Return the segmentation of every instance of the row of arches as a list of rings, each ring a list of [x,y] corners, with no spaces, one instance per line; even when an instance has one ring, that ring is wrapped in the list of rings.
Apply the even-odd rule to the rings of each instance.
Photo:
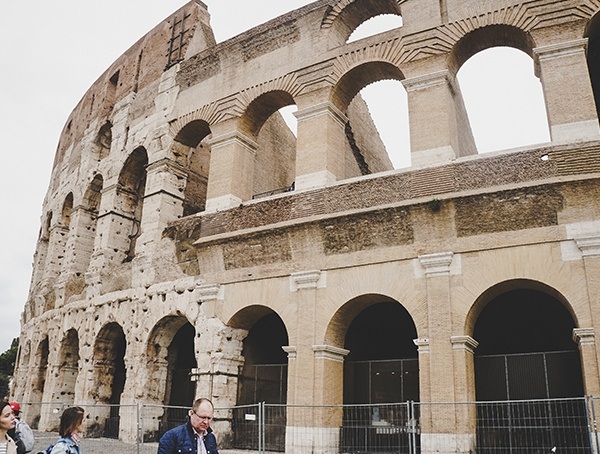
[[[128,388],[144,389],[143,400],[174,406],[187,406],[196,396],[208,391],[196,389],[195,375],[202,343],[214,341],[201,338],[199,329],[184,314],[164,316],[149,332],[141,359],[126,350],[132,345],[126,330],[117,322],[106,323],[98,331],[92,343],[92,357],[85,360],[80,351],[81,335],[75,327],[63,334],[54,364],[49,364],[49,339],[46,335],[37,346],[35,355],[30,358],[31,342],[26,342],[19,352],[18,365],[35,371],[25,389],[31,389],[30,394],[23,397],[29,401],[56,401],[68,404],[85,401],[117,405],[121,403],[123,394]],[[572,332],[577,326],[566,301],[554,290],[535,282],[512,281],[500,284],[489,290],[472,306],[468,329],[478,347],[474,351],[475,394],[477,401],[564,398],[584,396],[584,388],[580,357]],[[377,404],[419,401],[423,357],[417,347],[419,335],[411,313],[399,302],[384,295],[369,294],[356,297],[341,307],[329,324],[337,331],[326,336],[341,337],[340,347],[350,351],[344,360],[343,387],[343,404]],[[289,333],[295,328],[287,326],[277,313],[266,307],[253,305],[240,310],[229,322],[232,327],[245,330],[239,353],[243,359],[238,368],[236,405],[244,405],[258,403],[287,404],[289,383],[286,347],[290,344]],[[118,420],[118,407],[114,407],[95,428],[109,435],[119,427],[108,423],[112,419]],[[181,422],[167,412],[161,416],[159,432]],[[143,376],[129,373],[135,360],[142,364]],[[81,395],[84,381],[92,381],[86,395]],[[29,417],[39,421],[40,414]]]
[[[181,193],[173,196],[181,204],[171,217],[188,216],[205,210],[212,199],[212,210],[220,208],[223,196],[237,203],[254,198],[311,186],[314,182],[299,184],[299,180],[327,168],[323,181],[339,180],[391,170],[395,165],[370,120],[371,107],[364,103],[361,93],[374,84],[391,80],[410,88],[407,77],[413,69],[395,60],[375,57],[343,66],[325,99],[326,111],[344,125],[314,125],[311,110],[316,106],[308,106],[297,88],[274,88],[252,98],[234,123],[198,118],[183,124],[179,121],[173,123],[173,141],[167,153],[167,160],[176,164],[170,170],[177,179],[183,179]],[[154,156],[143,147],[138,147],[128,156],[119,173],[117,184],[106,188],[102,173],[94,173],[83,195],[69,192],[60,206],[46,213],[38,247],[32,294],[43,299],[34,303],[26,320],[56,306],[82,291],[87,284],[84,275],[89,269],[92,257],[102,254],[108,263],[130,262],[136,254],[137,240],[144,229],[142,217],[145,196],[163,191],[165,187],[146,188],[147,166],[156,164]],[[470,58],[487,49],[508,46],[533,58],[536,44],[530,32],[511,25],[489,25],[469,32],[453,46],[442,68],[458,102],[454,107],[461,111],[460,87],[453,80]],[[350,2],[342,16],[352,18],[348,29],[342,33],[345,42],[358,25],[381,14],[400,15],[396,4],[381,2],[371,11],[361,8],[358,2]],[[592,84],[596,83],[594,56],[598,29],[594,18],[585,33],[589,40],[588,65]],[[302,127],[294,134],[286,124],[281,110],[297,105],[302,108],[297,114]],[[104,123],[99,132],[103,149],[110,148],[110,123]],[[463,132],[462,153],[470,154],[467,124]],[[408,105],[417,109],[421,95],[409,94]],[[438,114],[448,105],[429,113],[433,125],[439,118]],[[336,138],[326,145],[319,139],[330,135]],[[62,278],[61,290],[55,290],[55,278]],[[328,147],[341,149],[328,158]],[[318,168],[307,166],[306,161],[318,161]],[[307,153],[324,154],[314,160]],[[237,143],[231,145],[232,131]],[[252,150],[250,154],[239,150],[243,148]],[[108,195],[109,202],[101,201]]]
[[[88,271],[94,256],[104,247],[103,237],[110,237],[110,247],[115,263],[130,262],[136,254],[136,243],[141,231],[141,222],[146,181],[146,168],[148,164],[148,153],[141,147],[133,151],[126,159],[120,172],[116,185],[111,188],[106,188],[103,175],[99,173],[94,174],[82,193],[70,191],[63,200],[56,219],[52,210],[47,212],[40,233],[35,258],[36,262],[30,294],[37,296],[37,300],[31,298],[26,311],[26,321],[58,306],[57,301],[65,302],[70,296],[79,294],[84,288],[84,275]],[[51,284],[56,284],[57,279],[66,289],[62,293]],[[98,229],[98,223],[104,221],[108,228]],[[102,205],[103,196],[108,196],[107,205]]]

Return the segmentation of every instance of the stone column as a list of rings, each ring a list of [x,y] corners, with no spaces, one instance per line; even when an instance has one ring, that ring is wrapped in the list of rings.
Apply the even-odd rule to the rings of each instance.
[[[451,339],[453,350],[453,355],[455,382],[455,401],[466,404],[457,405],[455,409],[456,421],[456,436],[457,452],[475,452],[476,440],[476,408],[474,404],[476,397],[474,362],[474,350],[478,347],[478,342],[470,336],[462,335],[464,336],[452,336]]]
[[[455,382],[454,353],[451,341],[452,331],[451,320],[450,273],[454,255],[450,252],[444,252],[419,256],[419,261],[423,269],[426,280],[428,315],[429,341],[428,345],[429,377],[421,379],[421,383],[428,386],[428,390],[422,389],[424,396],[421,405],[421,414],[429,414],[425,425],[421,424],[421,444],[424,452],[470,452],[468,451],[447,451],[447,446],[458,447],[460,435],[457,430],[457,422],[454,416],[455,406],[447,403],[456,402]],[[420,361],[420,371],[424,370]]]
[[[54,281],[59,276],[64,262],[66,250],[66,245],[69,234],[69,228],[63,225],[57,224],[50,229],[48,253],[43,275],[43,279]]]
[[[255,140],[234,129],[230,122],[214,125],[212,129],[213,135],[209,142],[211,146],[211,153],[209,174],[207,190],[206,212],[214,212],[218,210],[227,209],[237,206],[242,202],[252,198],[253,192],[255,157],[258,146]]]
[[[600,385],[598,365],[596,354],[595,333],[594,328],[575,328],[573,331],[573,339],[579,346],[582,368],[582,372],[584,384],[584,390],[586,395],[592,395],[596,396],[600,395]]]
[[[570,143],[580,141],[600,139],[600,131],[597,114],[586,57],[587,38],[539,47],[534,49],[535,61],[539,72],[545,99],[552,142],[559,143]]]
[[[165,158],[149,165],[146,169],[147,174],[145,192],[143,203],[143,215],[140,222],[140,234],[136,243],[136,254],[133,262],[135,267],[132,274],[132,286],[137,287],[151,285],[154,281],[155,272],[149,265],[152,258],[148,255],[150,251],[163,252],[157,245],[161,241],[163,229],[167,227],[168,223],[181,217],[183,213],[183,197],[187,176],[187,172],[182,166],[171,160]]]
[[[80,205],[74,208],[71,215],[70,232],[65,248],[65,257],[61,276],[57,283],[57,307],[61,306],[66,303],[71,296],[81,294],[85,287],[85,274],[88,268],[94,245],[96,230],[96,221],[97,213],[91,211]]]
[[[334,182],[345,178],[345,145],[347,141],[345,130],[345,126],[348,120],[346,116],[330,102],[325,102],[300,109],[294,113],[298,121],[295,190],[302,190],[327,186]]]
[[[477,151],[459,86],[455,78],[447,69],[440,71],[409,78],[402,81],[407,92],[411,143],[411,162],[413,166],[426,165],[448,162],[458,157],[476,154]]]
[[[37,301],[43,305],[43,307],[38,307],[35,313],[39,315],[60,305],[60,300],[58,296],[60,294],[61,287],[58,281],[62,271],[66,252],[66,246],[69,236],[69,228],[61,224],[58,224],[50,229],[48,253],[44,269],[42,281],[37,296],[42,297]]]
[[[136,222],[134,218],[134,213],[124,207],[123,199],[127,199],[128,193],[116,183],[105,188],[102,192],[101,206],[99,212],[97,223],[97,236],[94,250],[90,264],[90,271],[98,271],[106,265],[113,263],[122,263],[128,255],[131,240],[131,236],[135,234],[139,226],[135,227]]]
[[[297,322],[296,330],[289,333],[290,340],[295,342],[293,349],[286,350],[292,359],[288,366],[288,389],[287,402],[289,406],[287,417],[286,440],[286,452],[294,453],[317,452],[337,452],[325,449],[333,439],[337,440],[339,426],[341,422],[341,414],[335,416],[338,420],[336,425],[327,419],[335,411],[321,407],[328,404],[342,404],[342,360],[345,350],[334,346],[315,345],[315,331],[319,293],[326,287],[326,272],[318,270],[308,270],[291,274],[289,281],[289,290],[294,294],[292,299],[297,311],[295,315]]]
[[[591,316],[591,327],[597,326],[600,322],[600,282],[600,236],[595,236],[597,226],[591,225],[589,230],[585,227],[580,231],[575,233],[575,243],[581,252],[584,265]],[[593,395],[600,395],[600,351],[595,343],[595,334],[593,328],[579,328],[574,331],[574,336],[580,347],[582,366],[582,372],[586,394]]]

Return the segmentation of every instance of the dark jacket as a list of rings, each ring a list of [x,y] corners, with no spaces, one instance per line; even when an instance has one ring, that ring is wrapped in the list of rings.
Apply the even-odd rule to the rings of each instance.
[[[198,454],[197,449],[197,442],[196,435],[189,420],[185,423],[168,431],[161,437],[158,448],[157,454],[177,454],[181,453],[194,454]],[[218,454],[216,439],[211,428],[208,428],[207,433],[204,437],[204,444],[209,454]]]

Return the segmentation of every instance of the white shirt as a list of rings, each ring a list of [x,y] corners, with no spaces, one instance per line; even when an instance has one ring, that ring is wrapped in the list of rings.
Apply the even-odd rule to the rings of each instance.
[[[207,432],[199,433],[194,429],[194,431],[197,436],[197,450],[198,454],[207,454],[207,452],[206,448],[204,444],[204,434],[205,436]]]

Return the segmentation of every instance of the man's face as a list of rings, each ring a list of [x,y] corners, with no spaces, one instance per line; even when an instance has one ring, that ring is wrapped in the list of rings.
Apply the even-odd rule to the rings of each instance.
[[[189,412],[191,424],[197,432],[201,433],[207,430],[212,420],[213,416],[213,410],[212,405],[208,402],[202,402],[196,410],[197,411],[191,410]]]

